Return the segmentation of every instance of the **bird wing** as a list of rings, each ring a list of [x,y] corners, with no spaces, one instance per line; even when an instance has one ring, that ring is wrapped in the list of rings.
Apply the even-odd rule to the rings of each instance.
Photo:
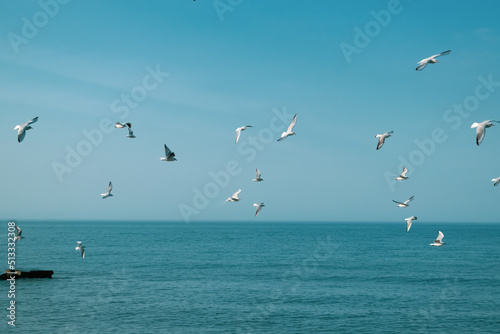
[[[231,198],[238,198],[238,196],[241,192],[241,189],[240,189],[234,193]]]
[[[166,157],[167,157],[172,154],[172,152],[166,145],[165,143],[164,145],[165,153]]]
[[[403,171],[401,174],[402,177],[406,177],[406,175],[408,171],[409,170],[405,167],[404,166]]]
[[[498,179],[492,179],[493,183],[494,181],[494,186],[497,186],[500,182],[500,178],[496,178]]]
[[[385,136],[381,135],[383,136],[380,136],[378,141],[376,149],[379,150],[384,144],[385,140]]]
[[[25,126],[21,126],[20,128],[19,126],[18,133],[18,141],[19,143],[22,142],[25,137],[26,133]]]
[[[128,128],[129,136],[133,136],[133,132],[129,126]]]
[[[240,128],[236,129],[236,131],[237,133],[235,143],[237,143],[240,137],[241,133],[241,128]]]
[[[255,215],[256,217],[257,215],[260,211],[262,206],[260,204],[260,203],[256,205],[254,204],[257,208]]]
[[[256,170],[256,179],[259,179],[261,175],[260,171],[257,169]]]
[[[24,126],[27,126],[36,122],[37,122],[38,118],[39,117],[36,117],[24,124]]]
[[[110,193],[112,189],[112,184],[110,180],[107,190],[107,192],[105,193],[109,194]]]
[[[297,114],[295,114],[290,125],[289,126],[287,132],[291,133],[292,132],[295,125],[296,124]]]
[[[412,224],[412,218],[414,217],[412,217],[404,219],[407,221],[407,226],[406,231],[407,233],[410,229]]]
[[[444,238],[444,234],[440,231],[438,231],[438,236],[435,241],[436,242],[437,242],[441,243],[443,238]]]
[[[17,235],[17,236],[21,236],[22,231],[21,228],[18,227],[18,226],[14,226],[16,227]]]
[[[399,201],[391,200],[394,202],[398,204],[404,204],[401,202],[397,202]]]
[[[426,60],[428,59],[420,61],[422,62],[421,64],[419,61],[419,66],[417,66],[416,71],[420,71],[424,69],[427,66],[428,62]]]
[[[403,203],[405,204],[408,204],[410,202],[414,199],[414,196],[411,197],[407,200]]]
[[[446,50],[448,51],[445,51],[441,53],[431,56],[430,58],[435,58],[441,56],[447,55],[451,53],[451,50]]]
[[[476,131],[476,144],[479,146],[482,142],[484,138],[485,134],[485,127],[480,125],[478,125]]]

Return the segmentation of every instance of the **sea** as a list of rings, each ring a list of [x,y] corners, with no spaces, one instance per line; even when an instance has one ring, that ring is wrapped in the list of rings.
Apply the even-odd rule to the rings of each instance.
[[[15,297],[9,298],[10,281],[0,281],[0,333],[323,333],[500,333],[500,223],[433,223],[416,221],[407,234],[406,223],[354,222],[315,223],[311,222],[214,222],[196,223],[92,221],[17,221],[25,238],[15,243],[16,270],[54,270],[53,279],[19,279],[14,282]],[[7,270],[7,221],[1,223],[0,257]],[[445,246],[430,247],[439,231],[443,231]],[[86,251],[84,260],[76,249],[76,241],[82,241]],[[15,322],[9,325],[10,305],[15,300]]]

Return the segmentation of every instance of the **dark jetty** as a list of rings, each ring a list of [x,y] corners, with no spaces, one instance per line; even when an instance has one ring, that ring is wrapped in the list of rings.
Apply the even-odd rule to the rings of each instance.
[[[44,270],[44,271],[39,270],[35,271],[27,271],[23,272],[18,270],[15,271],[5,270],[3,274],[0,275],[0,280],[6,280],[12,277],[16,279],[29,278],[51,278],[54,273],[52,270],[48,271]]]

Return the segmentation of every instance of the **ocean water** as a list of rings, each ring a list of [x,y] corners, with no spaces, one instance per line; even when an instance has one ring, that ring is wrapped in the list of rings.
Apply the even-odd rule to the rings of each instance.
[[[123,222],[52,222],[18,221],[25,237],[16,246],[17,270],[54,270],[53,279],[25,279],[16,281],[16,328],[7,325],[8,281],[0,281],[0,333],[249,333],[466,333],[500,333],[500,224],[414,223],[410,232],[405,232],[405,223],[197,223]],[[7,269],[7,221],[0,242],[0,257]],[[446,246],[430,247],[439,230],[444,231]],[[84,260],[74,248],[80,239],[87,248]]]

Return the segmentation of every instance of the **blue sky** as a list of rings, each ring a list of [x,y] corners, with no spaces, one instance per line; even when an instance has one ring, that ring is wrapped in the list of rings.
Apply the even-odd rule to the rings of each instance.
[[[492,186],[491,179],[500,176],[500,127],[489,128],[483,144],[477,148],[472,122],[500,118],[500,26],[497,15],[500,5],[494,1],[460,4],[450,1],[314,1],[180,1],[43,1],[4,2],[0,23],[1,104],[0,123],[1,219],[109,219],[182,221],[186,216],[193,221],[398,221],[415,214],[420,221],[497,222],[500,189]],[[98,126],[103,120],[132,122],[136,139],[127,139],[124,128],[105,132]],[[419,73],[415,71],[417,61],[450,48],[452,53]],[[14,127],[36,116],[41,117],[19,145]],[[276,142],[294,114],[298,114],[296,136]],[[375,134],[393,130],[394,134],[380,151],[376,151]],[[164,142],[177,154],[177,163],[160,162]],[[388,180],[400,172],[404,164],[410,169],[410,180],[396,184]],[[211,176],[225,174],[229,162],[235,174],[217,185]],[[414,194],[416,198],[407,209],[396,208],[391,199],[404,201]],[[241,202],[220,204],[240,187]],[[235,128],[252,124],[235,146]],[[99,197],[112,180],[114,197],[103,200]],[[72,150],[86,153],[69,166],[66,160]],[[363,44],[356,44],[357,32],[371,29]],[[255,219],[253,203],[261,201],[267,205]],[[357,52],[346,57],[340,45],[357,47]],[[392,12],[384,24],[377,23],[374,15]],[[255,168],[260,168],[264,182],[254,184]],[[138,99],[127,107],[122,98],[133,95]],[[461,115],[453,105],[468,105]],[[54,171],[55,165],[68,167],[64,173]],[[95,134],[92,144],[83,132]]]

